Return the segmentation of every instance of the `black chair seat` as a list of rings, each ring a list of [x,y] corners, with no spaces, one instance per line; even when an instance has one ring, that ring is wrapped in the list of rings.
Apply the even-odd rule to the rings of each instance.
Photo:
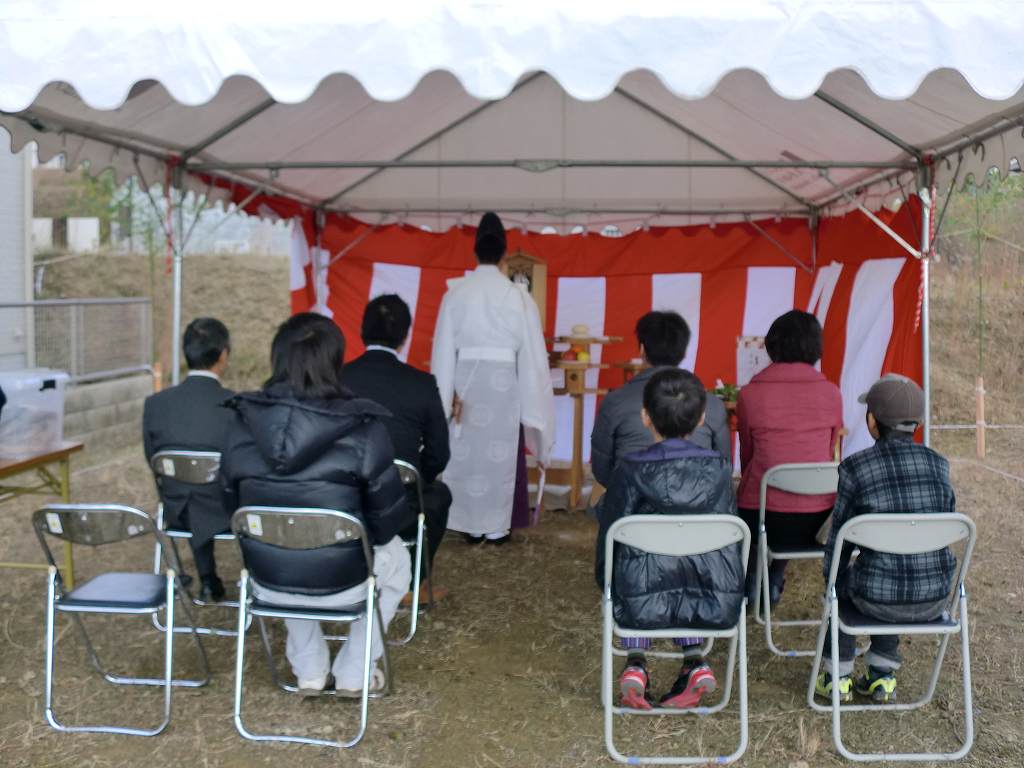
[[[318,608],[304,608],[293,605],[279,605],[256,599],[252,599],[251,610],[255,616],[265,611],[284,614],[288,613],[301,614],[318,617],[327,620],[338,615],[343,615],[353,619],[365,611],[366,603],[362,602],[348,606],[330,609]]]
[[[841,602],[839,608],[840,622],[847,626],[868,629],[873,628],[890,627],[894,624],[934,629],[938,632],[955,630],[958,626],[958,622],[953,620],[945,612],[937,619],[926,621],[887,622],[866,615],[856,609],[852,604]]]
[[[161,608],[166,602],[166,579],[162,575],[139,573],[110,572],[98,576],[84,583],[60,599],[57,604],[57,610],[116,609],[141,610]]]

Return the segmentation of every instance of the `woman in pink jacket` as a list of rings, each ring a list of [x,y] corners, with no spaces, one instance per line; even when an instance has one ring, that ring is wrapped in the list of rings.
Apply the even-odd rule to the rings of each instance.
[[[741,389],[737,404],[737,413],[742,475],[737,494],[738,512],[755,536],[758,529],[760,485],[764,473],[773,466],[788,463],[832,461],[843,421],[841,393],[837,386],[826,379],[815,367],[822,354],[822,329],[815,315],[793,309],[773,321],[765,339],[766,350],[772,363]],[[774,550],[814,546],[815,535],[830,513],[835,499],[834,494],[807,496],[769,489],[766,508],[766,527],[769,545]],[[769,575],[772,604],[779,602],[784,584],[785,560],[775,560]],[[748,594],[753,588],[757,548],[752,546],[748,571]]]

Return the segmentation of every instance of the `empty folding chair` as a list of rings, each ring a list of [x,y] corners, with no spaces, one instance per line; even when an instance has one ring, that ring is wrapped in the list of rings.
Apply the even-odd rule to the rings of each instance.
[[[203,485],[218,482],[221,456],[219,452],[210,452],[175,450],[166,450],[154,454],[150,467],[157,478],[169,478],[179,483],[191,485]],[[158,528],[170,540],[176,569],[182,573],[181,559],[176,544],[178,539],[192,539],[192,533],[186,529],[169,527],[164,517],[163,502],[158,504],[156,522]],[[236,636],[233,629],[199,626],[194,629],[201,635]],[[162,539],[158,538],[155,545],[154,560],[154,572],[159,572],[162,559]],[[229,532],[214,535],[215,541],[232,541],[235,537]],[[237,601],[224,600],[212,605],[237,609]],[[192,604],[201,608],[210,604],[191,596]],[[154,613],[153,622],[158,629],[163,629],[158,616]],[[182,626],[175,629],[179,632],[190,632],[190,627]]]
[[[375,625],[383,626],[373,565],[373,551],[366,531],[359,519],[345,512],[324,509],[248,506],[237,510],[232,519],[232,530],[238,538],[244,565],[241,576],[239,605],[234,708],[236,730],[245,738],[258,741],[279,741],[344,748],[352,747],[362,739],[367,724],[369,698],[390,693],[391,675],[386,642],[382,662],[386,688],[378,694],[370,694],[373,663],[371,645]],[[242,719],[243,679],[246,631],[250,617],[256,617],[264,649],[273,679],[281,689],[293,693],[299,692],[297,687],[281,681],[263,618],[294,619],[351,623],[366,618],[364,661],[359,728],[355,736],[347,742],[282,734],[256,734],[247,729]],[[251,594],[252,581],[262,584],[274,584],[273,590],[284,590],[272,548],[307,551],[310,566],[330,573],[331,549],[355,542],[361,543],[366,568],[365,597],[355,605],[329,609],[292,604],[276,605],[262,601]],[[333,694],[334,690],[326,689],[324,694]]]
[[[722,764],[734,762],[744,754],[748,741],[748,718],[746,644],[746,599],[742,603],[737,623],[732,627],[716,630],[697,627],[676,627],[654,630],[640,630],[621,627],[614,621],[612,587],[615,543],[622,544],[653,554],[682,557],[701,554],[740,544],[744,567],[749,553],[750,533],[744,522],[734,515],[637,515],[619,518],[607,532],[603,598],[602,695],[606,747],[611,757],[620,762],[632,764],[686,764],[701,765],[712,762]],[[680,636],[710,639],[730,638],[725,685],[721,701],[714,706],[684,709],[657,707],[647,710],[614,706],[614,656],[625,656],[627,652],[615,647],[613,638],[675,638]],[[706,715],[719,712],[729,705],[737,657],[739,661],[738,681],[740,738],[736,750],[727,756],[625,756],[616,748],[614,736],[615,715]],[[686,653],[646,651],[646,655],[655,658],[683,659]]]
[[[814,656],[814,650],[783,650],[778,647],[773,638],[773,627],[798,627],[819,626],[817,619],[785,620],[773,619],[770,596],[769,571],[773,560],[824,560],[824,549],[820,544],[800,549],[773,550],[769,547],[765,521],[768,488],[772,488],[795,494],[814,495],[835,493],[838,485],[838,463],[793,463],[774,466],[763,475],[760,491],[757,564],[756,568],[753,613],[758,623],[764,625],[767,644],[770,650],[777,655],[789,657]]]
[[[974,733],[967,600],[964,582],[976,538],[975,525],[967,516],[957,513],[939,514],[876,514],[857,516],[845,523],[837,535],[825,596],[825,604],[807,696],[808,703],[815,711],[831,711],[833,740],[837,751],[847,759],[858,761],[951,761],[963,758],[972,748]],[[845,544],[898,555],[919,554],[943,549],[961,541],[967,541],[947,609],[941,617],[930,621],[896,624],[876,621],[839,602],[836,585],[841,553]],[[824,644],[829,622],[843,632],[852,635],[937,635],[941,638],[925,694],[915,702],[863,705],[851,704],[841,705],[839,686],[833,684],[831,706],[823,705],[814,700],[815,684],[825,651]],[[962,681],[965,712],[964,739],[958,751],[944,753],[859,753],[849,750],[841,739],[841,713],[860,711],[904,711],[918,709],[928,704],[933,698],[949,640],[953,634],[960,634],[963,672]],[[839,669],[839,647],[838,632],[832,632],[829,653],[833,670]]]
[[[81,619],[81,614],[151,614],[166,608],[168,627],[174,628],[174,602],[177,597],[188,616],[189,606],[176,589],[177,574],[169,562],[163,575],[144,572],[105,572],[81,584],[72,590],[66,592],[47,540],[49,536],[80,546],[98,547],[152,534],[160,536],[151,518],[140,510],[128,506],[89,504],[54,504],[38,510],[33,514],[33,526],[49,564],[46,615],[45,712],[47,722],[59,731],[116,733],[128,735],[151,736],[162,733],[171,718],[171,686],[199,687],[205,685],[210,677],[207,659],[199,637],[193,633],[204,676],[197,680],[173,679],[173,631],[165,631],[164,676],[159,678],[141,678],[121,676],[105,671]],[[69,614],[83,641],[92,665],[108,682],[121,685],[148,685],[164,687],[163,721],[153,729],[108,725],[66,725],[58,720],[53,707],[53,676],[55,651],[55,621],[57,613]]]
[[[405,546],[413,552],[413,602],[410,611],[410,624],[407,634],[392,643],[396,645],[404,645],[410,642],[416,633],[419,613],[433,608],[433,593],[430,578],[430,567],[429,558],[424,549],[426,545],[425,536],[425,527],[426,523],[421,476],[416,467],[407,462],[396,459],[394,463],[404,486],[414,489],[418,505],[416,534],[414,538],[404,539]],[[426,606],[420,608],[421,573],[427,583],[428,602]]]

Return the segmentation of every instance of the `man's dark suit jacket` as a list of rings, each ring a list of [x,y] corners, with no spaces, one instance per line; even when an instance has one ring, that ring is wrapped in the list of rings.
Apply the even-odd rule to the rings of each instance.
[[[382,418],[393,442],[396,457],[419,468],[424,484],[431,484],[444,469],[450,457],[448,425],[434,376],[404,363],[393,354],[382,350],[371,350],[343,367],[342,383],[358,396],[375,401],[389,410],[393,416]]]
[[[222,452],[228,427],[234,414],[220,405],[234,394],[213,378],[193,375],[186,377],[182,383],[150,396],[145,400],[143,418],[143,438],[145,455],[148,464],[156,452],[169,449]],[[185,485],[168,478],[161,478],[156,481],[164,506],[165,520],[172,527],[187,527],[193,532],[193,545],[200,545],[229,528],[231,510],[224,510],[219,482],[198,486]]]

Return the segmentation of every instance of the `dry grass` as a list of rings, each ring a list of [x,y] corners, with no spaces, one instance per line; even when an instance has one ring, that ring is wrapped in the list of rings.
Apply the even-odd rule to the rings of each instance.
[[[238,390],[257,387],[269,374],[269,341],[277,324],[290,314],[290,301],[287,289],[289,268],[287,259],[279,256],[233,255],[190,255],[185,260],[183,274],[183,324],[200,315],[219,317],[228,325],[232,338],[232,358],[225,385]],[[164,360],[165,378],[169,379],[169,345],[171,280],[161,257],[152,262],[144,255],[85,254],[46,266],[40,298],[146,296],[151,297],[157,358]],[[51,258],[42,254],[37,260]]]
[[[57,734],[42,718],[43,654],[42,640],[43,576],[39,573],[5,571],[0,673],[0,751],[7,766],[112,766],[181,762],[205,766],[271,766],[293,758],[315,765],[349,761],[366,766],[573,766],[605,764],[599,694],[599,596],[592,579],[593,524],[581,516],[555,513],[512,545],[500,550],[468,547],[455,539],[444,544],[437,561],[438,580],[452,588],[452,595],[427,619],[413,645],[393,652],[398,695],[371,704],[371,724],[365,742],[352,753],[279,745],[254,745],[235,734],[230,715],[234,649],[231,639],[207,640],[215,678],[204,691],[175,691],[175,715],[169,730],[157,739]],[[960,506],[979,520],[980,542],[971,584],[977,743],[965,766],[1019,766],[1022,750],[1018,714],[1024,706],[1024,663],[1020,633],[1024,602],[1024,568],[1018,554],[1024,526],[1018,512],[1024,502],[1024,487],[968,465],[957,465],[954,472]],[[745,766],[840,765],[831,745],[828,717],[809,712],[803,700],[809,662],[770,656],[753,621],[748,636],[751,732]],[[87,668],[79,639],[61,622],[57,707],[64,718],[81,721],[109,713],[116,718],[151,724],[160,704],[156,692],[114,689]],[[866,714],[849,720],[850,743],[864,747],[906,744],[916,748],[948,748],[964,727],[956,682],[960,653],[953,647],[935,704],[922,712],[896,716]],[[357,708],[344,701],[302,702],[273,688],[254,636],[250,638],[246,709],[252,726],[329,734],[353,725]],[[631,719],[622,730],[621,745],[667,752],[681,747],[731,750],[733,706],[715,718]],[[115,498],[151,509],[154,494],[137,450],[127,448],[114,454],[115,463],[80,473],[74,479],[76,497],[84,501]],[[93,620],[101,651],[121,669],[159,670],[161,649],[158,636],[143,619]],[[785,608],[811,613],[821,584],[815,568],[791,570]],[[931,640],[906,642],[907,668],[901,675],[901,692],[908,696],[922,687]],[[145,568],[151,552],[138,546],[102,563],[83,551],[78,560],[83,577],[101,567]],[[10,526],[3,558],[35,558],[37,546],[25,525]],[[193,675],[198,669],[187,641],[178,640],[178,672]],[[25,520],[32,505],[26,501],[6,505],[7,520]],[[652,671],[658,688],[669,685],[673,671],[661,665]],[[237,567],[236,553],[225,547],[220,558],[225,574]],[[711,656],[719,675],[724,674],[723,648]],[[279,649],[284,635],[275,630]]]
[[[8,570],[0,589],[0,755],[5,766],[110,766],[183,763],[194,766],[276,766],[291,760],[312,765],[508,768],[606,765],[599,693],[600,599],[592,578],[593,524],[581,516],[555,513],[504,550],[471,548],[454,539],[443,546],[437,562],[438,581],[452,588],[452,596],[424,621],[413,645],[394,651],[397,695],[371,704],[371,724],[363,745],[340,756],[331,750],[245,742],[234,732],[231,715],[234,648],[231,639],[207,640],[215,679],[204,691],[175,691],[175,717],[166,734],[154,739],[57,734],[42,717],[44,584],[42,574]],[[977,744],[964,766],[1016,768],[1024,763],[1019,714],[1024,708],[1024,565],[1019,552],[1024,533],[1024,486],[962,461],[953,465],[959,506],[978,520],[980,541],[970,582]],[[266,344],[272,328],[287,312],[287,262],[278,258],[190,257],[186,265],[186,318],[200,310],[228,321],[235,339],[233,386],[253,386],[265,375]],[[741,764],[755,768],[805,768],[842,765],[832,748],[829,718],[809,711],[803,701],[809,662],[773,657],[751,621],[748,640],[750,687],[750,746]],[[937,421],[971,421],[977,353],[969,263],[941,264],[934,273],[936,402]],[[989,301],[986,356],[991,421],[1023,423],[1020,274],[1010,261],[993,268]],[[863,748],[950,748],[964,728],[957,684],[960,651],[952,647],[935,703],[924,711],[901,715],[867,714],[847,720],[850,744]],[[88,670],[78,638],[61,625],[57,707],[65,718],[81,721],[110,713],[117,719],[152,722],[160,701],[153,691],[117,690]],[[357,709],[344,701],[301,702],[274,689],[252,637],[247,693],[250,726],[328,734],[352,726]],[[152,509],[154,494],[137,446],[104,449],[90,445],[73,480],[76,500],[117,500]],[[623,727],[621,745],[660,751],[701,748],[732,750],[734,705],[718,718],[633,718]],[[85,258],[50,267],[45,280],[49,296],[72,284],[77,295],[148,295],[150,278],[146,260]],[[158,669],[159,639],[143,620],[117,619],[109,633],[102,620],[91,622],[105,639],[99,646],[122,668]],[[5,559],[35,559],[37,547],[25,523],[33,503],[4,504],[6,524],[0,555]],[[784,609],[812,615],[821,587],[817,568],[796,566],[790,573]],[[992,465],[1024,478],[1024,432],[991,434]],[[908,664],[899,679],[905,697],[920,689],[933,643],[923,638],[904,644]],[[102,564],[80,556],[82,575],[98,567],[145,568],[150,552],[138,547]],[[973,456],[971,433],[938,434],[939,449],[955,457]],[[177,642],[180,674],[197,672],[185,640]],[[155,318],[164,317],[166,279],[157,273]],[[227,547],[220,558],[224,574],[237,569],[237,555]],[[673,669],[654,667],[656,687],[669,685]],[[722,647],[711,658],[720,676],[725,673]],[[784,640],[808,643],[810,638],[785,635]]]

